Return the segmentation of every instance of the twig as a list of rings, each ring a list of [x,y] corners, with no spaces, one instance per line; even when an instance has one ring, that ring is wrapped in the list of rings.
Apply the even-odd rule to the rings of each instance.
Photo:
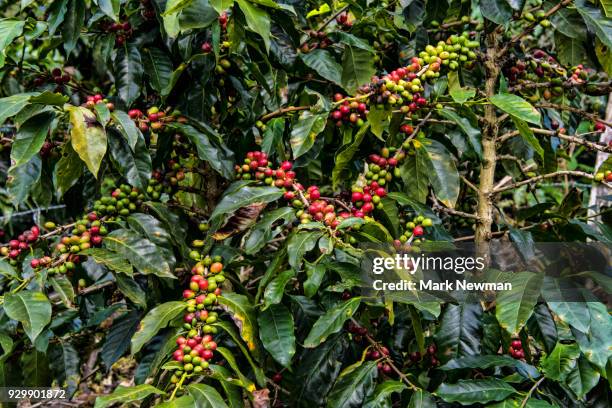
[[[570,106],[550,103],[540,103],[535,105],[536,107],[541,108],[548,108],[558,110],[563,110],[578,114],[582,116],[586,117],[594,121],[601,122],[607,126],[612,127],[612,123],[600,118],[596,115],[578,108]]]
[[[276,117],[281,116],[286,113],[298,111],[307,110],[311,108],[311,106],[291,106],[283,108],[282,108],[275,111],[269,113],[261,117],[260,121],[265,122]]]
[[[568,135],[555,131],[537,128],[530,128],[533,133],[557,137],[563,140],[590,148],[591,149],[608,153],[612,153],[612,147],[583,139],[581,136],[591,134],[591,132],[578,135]],[[511,138],[520,135],[519,131],[515,130],[506,133],[498,137],[496,141],[500,144]]]
[[[537,176],[499,188],[493,190],[490,194],[497,194],[501,192],[517,188],[521,186],[537,182],[538,181],[549,178],[555,178],[555,177],[568,175],[569,176],[583,177],[592,180],[595,178],[592,174],[580,171],[563,170],[555,172],[541,175]],[[604,182],[602,183],[608,186],[608,187],[612,188],[610,184]]]
[[[453,208],[448,208],[440,204],[438,200],[432,192],[431,197],[433,203],[432,208],[435,211],[440,211],[452,215],[463,217],[465,218],[478,219],[477,215],[456,210],[452,209]]]
[[[545,376],[542,376],[531,388],[528,392],[521,404],[520,408],[524,408],[526,405],[532,394],[537,388],[546,378]]]
[[[577,88],[586,87],[587,85],[591,88],[596,87],[598,92],[612,92],[612,82],[602,83],[576,82],[570,81],[566,81],[561,84],[554,84],[551,82],[527,82],[521,83],[512,87],[509,87],[508,91],[512,93],[521,91],[522,90],[542,88],[551,88],[555,86],[559,86],[567,89],[570,88]]]
[[[407,384],[409,388],[415,391],[421,389],[411,382],[404,373],[401,372],[395,365],[389,356],[383,353],[379,344],[379,343],[374,340],[369,334],[365,334],[366,340],[377,350],[383,355],[385,356],[385,361],[396,373],[400,378],[403,381]],[[357,326],[361,327],[361,325],[353,318],[350,320]]]
[[[343,12],[347,10],[349,6],[348,4],[340,9],[334,14],[330,16],[330,17],[320,24],[318,28],[314,31],[318,31],[317,32],[322,30],[328,25],[337,17]],[[308,42],[307,38],[305,41],[300,44],[300,48]]]
[[[517,42],[532,31],[538,24],[538,22],[532,22],[520,33],[511,38],[501,50],[497,54],[498,58],[502,56],[509,50],[510,46]],[[572,0],[563,0],[563,1],[554,6],[545,13],[544,20],[562,8],[566,7],[570,4]]]
[[[478,187],[477,187],[469,180],[464,176],[462,174],[460,177],[463,182],[469,187],[477,193],[479,192]]]

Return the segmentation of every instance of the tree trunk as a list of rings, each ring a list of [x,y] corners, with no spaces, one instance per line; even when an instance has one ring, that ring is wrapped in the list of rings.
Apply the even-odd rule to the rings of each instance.
[[[494,105],[488,103],[484,108],[484,123],[482,130],[483,159],[480,168],[480,180],[478,198],[477,214],[479,218],[476,225],[475,240],[479,254],[486,254],[488,243],[491,239],[491,228],[493,221],[493,202],[490,194],[493,189],[495,181],[495,173],[497,156],[496,151],[496,140],[499,125]],[[487,53],[484,65],[486,78],[485,91],[487,99],[495,95],[500,72],[496,57],[498,50],[498,34],[496,28],[486,36]]]

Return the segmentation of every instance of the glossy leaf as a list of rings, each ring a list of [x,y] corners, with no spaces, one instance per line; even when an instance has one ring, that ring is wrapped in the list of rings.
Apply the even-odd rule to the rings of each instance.
[[[312,50],[314,51],[299,55],[304,64],[319,74],[320,77],[324,79],[332,82],[337,85],[341,85],[342,66],[335,60],[330,52],[320,49]]]
[[[149,311],[142,321],[138,329],[131,339],[131,353],[134,354],[140,351],[140,349],[152,339],[160,330],[164,328],[172,321],[183,312],[186,307],[186,303],[181,301],[172,301],[161,304]]]
[[[543,358],[540,364],[547,377],[559,381],[564,381],[568,374],[576,367],[577,359],[580,354],[579,348],[577,344],[569,344],[557,343],[557,344],[551,353]]]
[[[326,124],[327,114],[315,114],[307,110],[301,113],[296,123],[293,127],[291,132],[290,141],[294,159],[296,159],[308,152],[313,146],[318,134],[322,132]]]
[[[4,302],[3,306],[5,311],[9,318],[21,322],[25,332],[30,340],[34,342],[38,336],[43,330],[46,325],[51,321],[51,305],[48,299],[43,293],[32,291],[22,291],[14,294],[8,293],[4,296]]]
[[[260,338],[264,347],[276,361],[284,367],[288,367],[295,352],[295,345],[294,324],[293,317],[287,308],[281,304],[277,305],[273,305],[261,312],[258,317],[259,333]]]
[[[192,384],[188,386],[189,393],[192,397],[197,407],[206,408],[226,408],[228,407],[219,393],[212,387],[208,385],[204,384]]]
[[[538,125],[541,121],[541,115],[531,104],[522,98],[516,95],[504,93],[494,95],[490,98],[490,102],[503,111],[521,120]]]
[[[98,397],[95,402],[94,408],[105,408],[117,403],[125,404],[136,401],[140,401],[151,395],[164,395],[164,392],[148,384],[139,385],[127,387],[121,386],[117,387],[113,393],[106,396]]]
[[[516,390],[504,381],[493,378],[488,379],[474,380],[460,380],[454,384],[442,383],[436,390],[434,394],[447,402],[457,402],[463,405],[468,405],[478,403],[485,403],[502,400],[516,392]]]
[[[361,297],[354,297],[347,301],[343,302],[329,310],[316,321],[304,342],[304,347],[309,348],[315,347],[322,343],[332,334],[336,333],[341,330],[344,323],[354,315],[359,307],[361,301]]]
[[[109,130],[108,135],[109,148],[113,162],[117,168],[129,184],[137,188],[141,191],[145,191],[148,185],[152,170],[151,158],[147,150],[143,136],[139,133],[138,138],[134,151],[131,150],[127,141],[117,133]]]
[[[376,384],[375,381],[378,376],[377,362],[372,361],[367,361],[362,364],[346,375],[341,375],[332,389],[329,395],[327,403],[327,407],[336,407],[340,408],[357,407],[362,407],[364,399],[372,393]]]
[[[238,328],[242,338],[245,342],[249,350],[252,351],[257,349],[257,342],[258,332],[254,308],[249,300],[246,296],[234,293],[226,293],[218,299],[219,304],[226,310],[230,312],[232,319]]]
[[[44,112],[29,119],[22,125],[17,133],[11,148],[11,162],[13,166],[17,167],[29,161],[33,156],[39,152],[44,143],[50,128],[51,123],[55,116],[52,112]]]
[[[358,87],[370,81],[371,76],[376,72],[371,61],[373,61],[371,53],[358,47],[355,47],[351,45],[345,45],[342,61],[342,70],[341,81],[344,89],[348,92],[352,94],[356,91]]]
[[[513,335],[516,335],[527,322],[533,311],[538,299],[542,285],[542,275],[528,272],[512,273],[507,280],[512,284],[512,289],[508,291],[504,291],[498,294],[496,306],[496,315],[501,327]]]
[[[140,89],[144,71],[140,52],[136,45],[130,43],[118,49],[115,61],[118,94],[125,105],[129,107],[136,99],[140,95],[141,89]]]

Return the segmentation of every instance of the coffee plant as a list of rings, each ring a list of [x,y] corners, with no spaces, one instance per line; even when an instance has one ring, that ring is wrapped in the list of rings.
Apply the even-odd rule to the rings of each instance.
[[[0,0],[0,206],[3,212],[0,234],[0,386],[64,388],[72,406],[250,407],[430,407],[434,406],[549,407],[610,407],[612,323],[607,306],[611,284],[609,274],[586,270],[563,278],[585,280],[590,290],[578,301],[553,296],[563,291],[530,272],[515,273],[513,291],[488,300],[451,302],[438,298],[372,296],[365,288],[361,262],[370,244],[418,253],[422,245],[473,243],[478,254],[490,254],[495,243],[507,242],[527,257],[537,242],[611,242],[612,106],[607,100],[612,88],[612,2],[601,0],[422,0],[333,2],[282,0]]]

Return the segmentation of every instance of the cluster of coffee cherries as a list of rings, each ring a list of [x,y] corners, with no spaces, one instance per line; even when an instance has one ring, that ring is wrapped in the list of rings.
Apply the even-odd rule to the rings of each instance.
[[[330,116],[335,122],[339,128],[345,124],[357,125],[355,126],[361,127],[366,119],[368,108],[366,102],[352,101],[347,100],[344,95],[337,93],[334,96],[334,101],[338,102],[342,101],[342,104],[336,109],[331,112]]]
[[[301,223],[307,223],[314,219],[316,221],[322,222],[333,229],[335,229],[343,219],[350,217],[350,213],[346,212],[336,213],[337,209],[333,204],[324,199],[320,199],[320,194],[318,186],[309,186],[304,195],[304,199],[310,204],[304,209],[305,205],[300,199],[294,199],[292,202],[292,206],[298,209],[296,215],[300,220]],[[285,198],[288,200],[287,193],[294,193],[292,192],[285,193]]]
[[[383,346],[378,346],[377,349],[372,349],[367,352],[365,357],[369,360],[380,360],[381,358],[385,358],[389,356],[389,351],[387,347]],[[388,376],[392,374],[393,370],[391,366],[386,362],[384,361],[378,361],[377,366],[379,373],[384,374]]]
[[[398,68],[381,78],[374,76],[371,83],[360,87],[359,92],[363,94],[370,94],[370,102],[383,108],[385,106],[392,107],[399,106],[404,113],[413,112],[427,104],[427,100],[421,95],[424,90],[422,82],[418,74],[422,67],[422,60],[414,56],[411,64],[405,67]],[[439,70],[439,63],[436,68]],[[432,69],[436,69],[435,65]]]
[[[433,343],[429,344],[425,351],[425,357],[429,357],[427,362],[433,367],[436,367],[440,365],[440,361],[436,357],[437,348],[436,344],[432,342]],[[412,364],[416,364],[425,360],[419,351],[415,351],[409,354],[409,359]]]
[[[522,343],[520,339],[513,339],[510,344],[510,346],[508,350],[508,352],[511,356],[512,357],[516,359],[524,359],[525,357],[525,353],[523,349]]]
[[[40,229],[37,225],[33,225],[30,229],[25,231],[21,234],[15,239],[10,240],[5,246],[0,247],[0,255],[8,257],[12,264],[20,255],[23,251],[27,251],[31,246],[31,245],[37,241],[40,235]]]
[[[166,170],[162,169],[158,169],[153,172],[152,177],[148,182],[147,193],[152,199],[157,200],[159,199],[162,193],[173,194],[181,181],[185,179],[186,175],[185,170],[175,159],[168,160]]]
[[[291,163],[287,162],[290,165],[284,167],[288,170],[283,170],[283,166],[280,167],[279,177],[277,177],[277,171],[271,168],[272,164],[268,159],[268,155],[264,152],[258,151],[249,151],[246,155],[242,165],[235,165],[236,177],[237,178],[245,180],[252,180],[250,179],[260,180],[269,185],[275,185],[282,188],[285,184],[286,175],[285,171],[291,170]],[[295,177],[295,173],[291,171],[290,177]],[[287,186],[291,186],[291,182],[287,182]]]
[[[551,22],[547,19],[546,18],[546,12],[543,10],[539,10],[534,13],[530,12],[527,12],[522,15],[523,18],[529,22],[538,22],[538,24],[544,28],[547,28],[551,26]]]
[[[425,79],[434,78],[439,76],[439,70],[440,66],[447,66],[451,70],[457,70],[460,63],[466,63],[475,60],[477,56],[474,50],[480,46],[479,42],[474,40],[476,32],[470,32],[466,31],[459,35],[452,35],[445,41],[439,41],[435,46],[431,44],[427,45],[424,51],[420,52],[419,56],[429,67],[425,74]]]
[[[201,372],[209,366],[209,362],[214,356],[214,350],[218,347],[211,336],[217,333],[217,329],[213,324],[218,320],[218,313],[211,310],[217,303],[217,298],[222,292],[220,285],[225,281],[223,259],[219,256],[203,256],[195,249],[190,252],[190,257],[198,262],[191,269],[192,275],[188,288],[183,291],[183,298],[187,304],[183,327],[187,332],[186,336],[182,336],[177,339],[178,348],[173,354],[173,359],[182,365],[174,372],[171,382],[176,384],[182,375]],[[192,245],[196,248],[203,246],[203,241],[194,241]]]
[[[145,197],[137,188],[122,183],[119,187],[111,188],[110,192],[94,202],[93,210],[98,214],[109,216],[116,216],[114,215],[126,216],[135,211],[141,204]]]
[[[85,107],[89,109],[94,109],[96,104],[100,104],[101,103],[105,104],[109,111],[113,111],[114,109],[114,104],[104,97],[103,95],[99,94],[94,94],[96,95],[91,95],[87,96],[86,101],[83,105]]]
[[[57,85],[56,91],[61,91],[63,86],[64,85],[70,82],[72,77],[69,73],[65,72],[60,68],[55,68],[51,71],[50,76],[47,74],[43,74],[35,78],[33,82],[34,86],[42,86],[47,80],[51,80],[53,82]]]
[[[351,20],[349,19],[349,15],[346,11],[341,13],[336,17],[336,23],[341,26],[347,28],[351,28],[353,24]]]
[[[415,241],[417,241],[423,237],[427,228],[432,227],[433,223],[432,219],[424,217],[423,215],[418,215],[411,220],[405,223],[405,229],[402,235],[398,239],[399,242],[403,244],[407,242],[411,238]]]
[[[103,21],[100,26],[103,31],[108,32],[114,33],[116,35],[115,40],[115,46],[121,46],[125,44],[126,40],[132,36],[133,32],[131,24],[128,21],[118,22]]]
[[[163,129],[165,124],[167,123],[176,121],[180,123],[186,122],[186,117],[180,116],[180,112],[175,110],[170,113],[164,110],[160,110],[156,105],[147,109],[146,116],[140,109],[132,109],[128,111],[128,115],[137,125],[142,132],[145,132],[149,130],[155,131],[159,131]]]
[[[31,262],[40,261],[37,265],[32,264],[32,268],[43,267],[47,267],[48,274],[64,274],[73,269],[82,261],[81,256],[77,254],[92,247],[98,247],[102,245],[103,238],[108,232],[106,227],[95,212],[90,212],[77,221],[70,235],[63,236],[55,247],[56,254],[53,258],[53,263],[44,262],[44,258],[37,260]]]
[[[302,53],[308,53],[318,48],[324,49],[329,47],[334,42],[326,35],[328,34],[323,31],[310,30],[308,33],[309,37],[307,41],[303,43],[300,49]]]
[[[362,341],[364,336],[365,336],[369,333],[368,332],[367,328],[354,323],[353,321],[349,321],[347,325],[347,329],[353,336],[353,340],[358,343]]]
[[[62,144],[61,142],[57,141],[55,141],[45,140],[39,151],[40,156],[44,159],[53,155],[53,149],[54,147]]]
[[[605,170],[604,172],[600,171],[595,174],[594,179],[595,181],[602,182],[604,181],[609,183],[612,182],[612,171],[610,170]]]

